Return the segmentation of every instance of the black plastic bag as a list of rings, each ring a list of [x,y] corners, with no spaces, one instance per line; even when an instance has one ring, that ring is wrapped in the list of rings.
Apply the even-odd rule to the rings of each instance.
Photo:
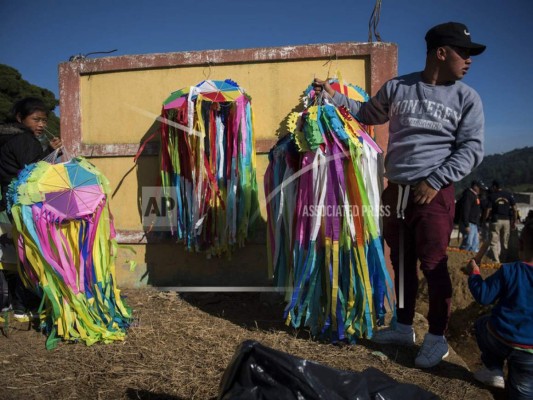
[[[360,373],[338,370],[282,352],[266,347],[255,341],[245,341],[238,348],[232,360],[224,372],[219,389],[218,400],[240,399],[247,400],[311,400],[315,399],[330,400],[348,399],[353,400],[400,400],[413,399],[428,400],[439,399],[435,395],[415,385],[399,383],[384,373],[374,368],[370,368]]]

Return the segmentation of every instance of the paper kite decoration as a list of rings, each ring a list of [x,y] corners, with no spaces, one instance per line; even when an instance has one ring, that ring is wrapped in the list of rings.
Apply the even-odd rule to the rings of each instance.
[[[75,158],[65,163],[52,164],[42,161],[27,166],[11,184],[7,195],[8,207],[13,217],[15,229],[14,236],[21,262],[21,274],[26,284],[34,287],[43,297],[40,313],[45,329],[49,335],[46,346],[53,349],[61,339],[68,341],[82,341],[89,345],[100,341],[105,343],[124,339],[131,316],[131,311],[123,302],[116,284],[115,265],[117,246],[114,227],[107,200],[110,193],[108,181],[93,165],[83,158]]]
[[[380,205],[378,178],[378,155],[381,151],[368,132],[368,127],[361,124],[346,110],[318,97],[311,86],[305,91],[303,112],[291,114],[288,119],[288,135],[281,138],[269,153],[269,163],[264,180],[268,219],[267,224],[268,234],[269,262],[275,285],[286,290],[285,321],[295,327],[307,326],[313,335],[333,342],[371,336],[376,326],[383,323],[386,297],[391,310],[395,310],[392,293],[393,285],[384,261],[379,219]],[[359,101],[367,101],[368,96],[361,88],[336,82],[331,85],[336,89]]]
[[[161,132],[161,185],[164,196],[174,195],[177,199],[177,211],[171,218],[172,233],[190,250],[206,252],[208,256],[213,255],[229,254],[236,245],[243,246],[251,230],[251,220],[259,215],[255,166],[256,161],[251,98],[234,82],[228,79],[224,81],[206,80],[197,85],[174,92],[163,102]]]

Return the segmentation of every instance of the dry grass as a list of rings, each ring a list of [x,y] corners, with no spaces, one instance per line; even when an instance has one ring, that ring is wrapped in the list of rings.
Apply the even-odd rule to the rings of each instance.
[[[11,324],[8,338],[0,336],[0,357],[2,369],[0,384],[0,399],[216,399],[221,378],[237,347],[243,340],[254,339],[267,346],[338,369],[360,371],[374,366],[400,382],[414,383],[436,394],[443,399],[491,399],[495,395],[474,383],[469,372],[459,358],[453,357],[427,372],[414,368],[413,361],[417,348],[405,349],[390,346],[380,347],[364,339],[354,346],[336,346],[311,340],[306,330],[298,331],[284,326],[281,320],[284,305],[257,294],[198,294],[180,295],[145,289],[123,291],[134,312],[135,321],[125,341],[108,345],[99,344],[89,347],[82,344],[61,344],[53,352],[44,349],[45,336],[21,324]]]

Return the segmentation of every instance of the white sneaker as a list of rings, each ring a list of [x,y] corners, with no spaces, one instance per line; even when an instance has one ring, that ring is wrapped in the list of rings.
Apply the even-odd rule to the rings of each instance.
[[[30,320],[30,315],[27,314],[27,313],[19,311],[15,311],[13,315],[14,319],[18,322],[29,322]]]
[[[447,342],[444,336],[440,336],[427,333],[424,338],[423,344],[422,345],[415,360],[415,366],[421,368],[430,368],[440,363],[440,361],[449,355],[449,350]]]
[[[498,388],[505,388],[505,384],[502,370],[497,368],[492,370],[489,369],[485,366],[474,372],[474,378],[480,382],[486,385]]]
[[[406,346],[411,346],[415,344],[415,333],[413,328],[409,325],[399,324],[398,322],[396,329],[390,327],[377,331],[373,336],[371,340],[377,343],[382,344],[394,344]]]
[[[40,314],[29,311],[27,312],[15,311],[13,315],[14,319],[18,322],[27,322],[37,320],[41,319],[40,318]]]

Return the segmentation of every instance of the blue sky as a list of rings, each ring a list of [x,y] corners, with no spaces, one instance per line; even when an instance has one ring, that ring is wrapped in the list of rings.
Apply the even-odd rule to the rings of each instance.
[[[0,62],[18,69],[29,82],[49,89],[58,95],[57,65],[75,54],[118,49],[113,55],[140,54],[211,49],[228,49],[352,41],[367,42],[368,24],[375,0],[290,1],[286,0],[167,1],[79,0],[0,0]],[[473,65],[464,81],[478,91],[484,103],[486,120],[486,154],[492,154],[526,146],[533,146],[533,50],[533,28],[530,20],[533,13],[533,1],[529,0],[383,0],[379,29],[383,41],[397,43],[399,51],[399,74],[423,69],[425,53],[424,34],[431,26],[448,21],[463,21],[470,30],[473,40],[487,45],[486,53],[474,58]]]

